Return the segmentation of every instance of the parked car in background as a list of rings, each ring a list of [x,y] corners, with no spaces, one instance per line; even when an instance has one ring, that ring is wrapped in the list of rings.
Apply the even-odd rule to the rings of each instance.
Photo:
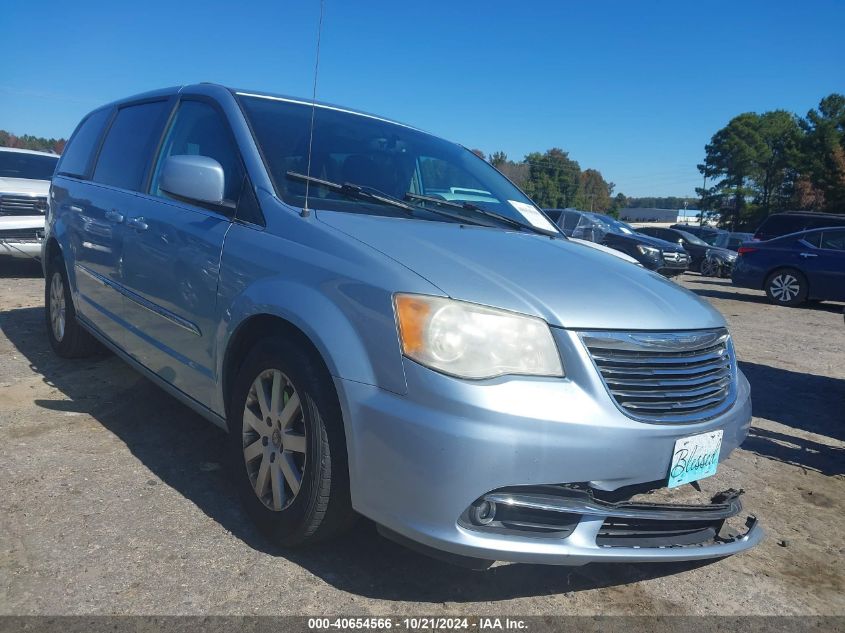
[[[292,547],[338,535],[360,512],[391,539],[475,565],[497,560],[558,564],[684,560],[726,556],[750,548],[763,537],[753,516],[740,517],[740,491],[730,490],[692,504],[687,490],[658,504],[631,498],[655,487],[674,487],[710,476],[747,435],[751,420],[750,386],[738,367],[726,321],[708,302],[644,269],[565,239],[536,206],[494,167],[461,146],[378,116],[296,99],[201,84],[146,93],[99,108],[84,118],[69,142],[53,179],[44,252],[46,327],[51,347],[62,357],[84,356],[96,338],[144,375],[224,430],[235,489],[249,515],[273,542]],[[179,459],[180,453],[163,446],[163,458]]]
[[[779,305],[796,306],[807,300],[845,301],[845,227],[831,227],[790,234],[766,241],[749,243],[740,247],[732,276],[733,283],[738,286],[764,290],[771,302]]]
[[[745,232],[734,232],[722,231],[715,239],[712,245],[716,247],[730,250],[736,252],[743,243],[754,239],[754,234]]]
[[[633,258],[646,268],[653,270],[669,277],[683,273],[688,268],[690,259],[686,251],[678,245],[643,235],[627,224],[609,216],[572,209],[545,209],[546,213],[561,229],[567,236],[598,243],[622,252]]]
[[[701,268],[709,249],[715,252],[726,250],[712,247],[700,238],[688,232],[677,229],[657,227],[643,227],[638,229],[641,233],[655,237],[669,242],[678,244],[689,254],[690,260],[689,269],[696,272],[701,272]],[[726,258],[730,253],[725,253]]]
[[[685,224],[678,223],[670,226],[669,228],[681,230],[696,236],[708,244],[714,245],[719,236],[726,232],[724,230],[708,226]]]
[[[0,147],[0,254],[17,258],[40,257],[50,181],[59,157],[55,154],[21,149]]]
[[[845,227],[845,214],[837,214],[814,212],[783,212],[770,215],[764,219],[755,232],[753,239],[763,241],[772,239],[780,236],[817,228],[839,226]]]
[[[737,258],[737,249],[745,242],[753,239],[753,234],[748,233],[721,231],[714,239],[713,246],[706,251],[705,257],[700,266],[701,275],[727,278],[731,277],[733,267]]]

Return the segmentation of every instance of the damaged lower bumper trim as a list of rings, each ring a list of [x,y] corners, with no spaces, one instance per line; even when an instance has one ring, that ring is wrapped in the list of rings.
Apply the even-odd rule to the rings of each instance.
[[[566,496],[557,496],[539,493],[526,493],[522,494],[507,492],[492,493],[484,496],[484,500],[513,507],[533,510],[599,516],[612,516],[621,518],[678,521],[716,520],[729,518],[738,514],[742,508],[739,498],[741,491],[727,491],[723,501],[706,505],[693,505],[629,502],[609,503],[593,499],[588,495]]]
[[[717,557],[745,549],[759,541],[762,536],[756,517],[749,515],[742,520],[741,490],[727,490],[712,497],[709,503],[700,504],[678,503],[654,503],[638,500],[611,501],[599,498],[597,492],[581,486],[558,485],[527,488],[510,488],[493,491],[480,498],[460,517],[459,526],[482,535],[537,539],[568,545],[573,542],[590,549],[601,558],[612,549],[614,557],[647,560],[667,557],[692,558]],[[675,550],[671,556],[666,550]]]

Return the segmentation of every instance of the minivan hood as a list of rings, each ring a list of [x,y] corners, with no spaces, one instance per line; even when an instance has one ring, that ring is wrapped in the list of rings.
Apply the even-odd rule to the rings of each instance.
[[[49,191],[50,181],[44,180],[21,178],[0,177],[0,193],[15,193],[47,196]]]
[[[317,219],[385,254],[426,279],[452,298],[538,316],[557,326],[588,329],[674,330],[723,327],[726,323],[718,312],[694,294],[661,276],[608,254],[562,239],[555,239],[537,234],[449,223],[318,210]]]

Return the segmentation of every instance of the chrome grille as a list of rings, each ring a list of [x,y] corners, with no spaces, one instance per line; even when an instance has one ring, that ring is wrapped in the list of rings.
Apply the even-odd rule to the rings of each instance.
[[[616,404],[630,417],[646,421],[671,423],[676,422],[692,423],[713,417],[728,408],[733,402],[735,395],[735,363],[732,345],[726,329],[688,332],[581,332],[580,336]]]
[[[47,196],[31,196],[15,194],[0,194],[0,215],[12,215],[16,216],[35,215],[44,215],[47,207]]]

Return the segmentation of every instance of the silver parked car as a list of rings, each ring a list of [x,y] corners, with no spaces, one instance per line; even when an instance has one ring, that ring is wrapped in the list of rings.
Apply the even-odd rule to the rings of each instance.
[[[747,434],[751,418],[749,386],[737,365],[724,318],[706,303],[659,275],[597,250],[571,243],[522,192],[471,151],[408,126],[344,108],[204,84],[147,93],[95,110],[80,123],[61,160],[52,184],[44,254],[47,327],[52,347],[62,356],[82,356],[98,340],[188,406],[227,431],[234,481],[248,513],[274,541],[290,546],[337,535],[358,513],[372,519],[390,538],[473,565],[493,560],[572,564],[594,561],[663,561],[727,556],[753,546],[763,535],[753,516],[741,516],[739,494],[732,489],[702,503],[655,502],[649,491],[680,486],[711,475]]]

